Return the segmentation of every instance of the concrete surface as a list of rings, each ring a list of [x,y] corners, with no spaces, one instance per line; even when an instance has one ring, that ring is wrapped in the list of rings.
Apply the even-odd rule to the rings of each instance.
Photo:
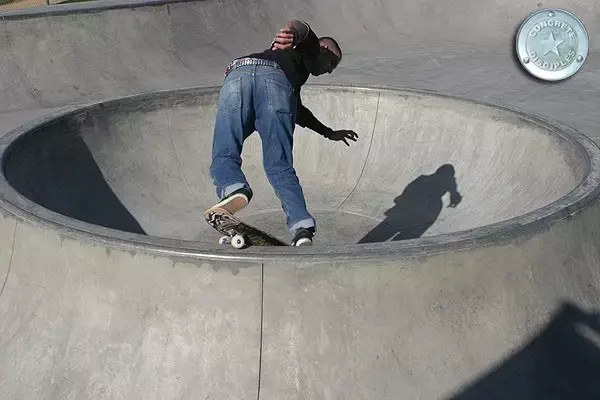
[[[80,114],[56,121],[53,114],[32,121],[2,139],[3,167],[0,260],[0,394],[7,399],[193,398],[364,399],[595,398],[600,395],[599,244],[599,149],[578,132],[598,141],[598,4],[590,1],[547,2],[369,2],[332,0],[287,2],[204,1],[90,12],[61,10],[62,15],[6,16],[0,21],[0,127],[5,134],[21,119],[32,119],[51,111]],[[320,209],[324,242],[312,249],[250,249],[240,253],[214,245],[192,218],[212,194],[205,190],[206,142],[215,95],[202,88],[156,94],[151,92],[220,84],[224,66],[233,58],[268,46],[277,28],[288,18],[306,19],[319,33],[339,37],[345,58],[334,74],[311,83],[418,88],[423,93],[314,87],[305,96],[326,123],[356,129],[361,139],[349,149],[298,131],[298,168],[315,209]],[[591,53],[582,71],[568,81],[550,84],[530,79],[513,58],[514,32],[530,11],[557,5],[576,13],[589,28]],[[421,237],[385,243],[354,244],[366,235],[356,223],[382,220],[398,195],[421,174],[431,175],[443,163],[452,163],[463,202],[455,209],[445,208]],[[258,223],[278,219],[271,193],[266,190],[251,140],[246,163],[262,195],[246,213]],[[515,113],[428,94],[428,90],[516,109]],[[33,199],[50,202],[58,211],[74,211],[76,219],[50,211],[19,195],[5,178]],[[146,92],[150,95],[93,106],[86,115],[77,110],[84,104]],[[117,231],[105,221],[128,223]],[[394,217],[385,223],[396,230],[399,221]],[[92,207],[101,198],[108,208]],[[339,225],[331,216],[345,215]]]
[[[344,245],[404,240],[466,230],[493,224],[524,215],[555,202],[575,188],[584,176],[587,166],[578,149],[559,136],[519,115],[458,100],[407,92],[375,90],[306,88],[303,95],[305,104],[333,127],[353,130],[359,134],[359,141],[348,148],[341,142],[328,141],[313,132],[301,128],[296,131],[294,148],[297,172],[301,180],[310,210],[317,218],[318,227],[317,245]],[[217,200],[209,171],[218,89],[167,93],[104,103],[34,129],[35,133],[25,135],[4,162],[4,171],[9,184],[32,201],[60,214],[96,225],[156,237],[190,240],[202,243],[216,243],[220,235],[203,221],[203,212]],[[259,135],[251,135],[243,152],[243,168],[256,194],[251,205],[239,214],[244,220],[285,240],[290,240],[281,206],[264,173]],[[452,196],[463,198],[456,208],[448,207]]]

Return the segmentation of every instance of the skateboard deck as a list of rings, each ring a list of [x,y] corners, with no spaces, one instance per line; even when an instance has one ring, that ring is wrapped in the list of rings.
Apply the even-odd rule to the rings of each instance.
[[[219,243],[224,244],[228,243],[237,248],[243,248],[251,246],[288,246],[290,245],[258,229],[239,220],[226,210],[217,208],[209,211],[205,214],[205,218],[208,224],[224,236],[220,239]]]

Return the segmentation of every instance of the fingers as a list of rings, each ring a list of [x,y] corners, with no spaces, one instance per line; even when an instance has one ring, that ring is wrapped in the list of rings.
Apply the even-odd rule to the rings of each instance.
[[[292,46],[294,41],[294,35],[292,30],[283,28],[276,35],[274,39],[274,43],[273,48],[277,49],[282,50],[286,49]]]
[[[292,47],[293,41],[291,40],[284,40],[275,38],[273,45],[274,48],[282,50]]]
[[[347,139],[351,140],[355,142],[357,141],[358,135],[356,132],[347,130],[340,130],[338,131],[332,131],[330,135],[327,137],[331,140],[338,141],[342,141],[347,145],[345,146],[350,146]]]
[[[355,132],[351,131],[349,131],[345,133],[346,137],[347,138],[356,142],[358,137],[358,136]]]
[[[293,38],[293,31],[289,29],[282,29],[275,35],[277,36]]]
[[[275,37],[275,41],[282,43],[293,43],[294,35],[292,34],[278,33]]]

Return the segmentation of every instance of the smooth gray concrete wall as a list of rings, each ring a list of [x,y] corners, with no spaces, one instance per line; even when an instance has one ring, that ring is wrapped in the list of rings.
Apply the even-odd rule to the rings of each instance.
[[[54,217],[58,225],[31,214],[45,212],[32,204],[0,198],[0,205],[7,210],[0,227],[0,391],[7,398],[31,399],[170,398],[335,398],[362,399],[385,398],[468,400],[486,398],[536,399],[599,398],[599,300],[598,174],[586,178],[574,195],[588,193],[581,201],[562,202],[475,238],[467,232],[385,245],[363,245],[359,253],[340,245],[317,251],[296,249],[248,251],[243,264],[227,262],[205,249],[168,240],[151,241],[101,228],[88,235],[89,226]],[[81,103],[149,91],[220,84],[223,68],[233,58],[268,46],[276,30],[289,17],[308,20],[319,33],[339,37],[345,58],[334,74],[310,82],[422,88],[511,107],[568,125],[597,140],[600,117],[597,106],[600,53],[599,4],[591,1],[462,1],[366,2],[339,0],[280,2],[265,0],[230,2],[210,1],[22,19],[2,18],[0,24],[0,111],[21,110],[21,114],[0,115],[0,130],[41,108]],[[572,79],[551,85],[527,77],[513,58],[513,35],[519,23],[540,5],[570,9],[583,20],[590,34],[591,53],[584,68]],[[597,156],[589,164],[597,172]],[[240,258],[233,251],[224,257]]]
[[[148,246],[138,236],[90,226],[58,216],[11,196],[3,181],[3,207],[12,211],[2,218],[3,289],[0,295],[0,348],[3,353],[1,389],[11,398],[74,397],[93,400],[102,396],[134,398],[340,398],[363,399],[386,397],[455,399],[486,398],[501,393],[515,399],[589,397],[600,393],[596,378],[600,370],[600,348],[595,344],[600,331],[600,320],[595,313],[600,305],[598,239],[600,150],[574,131],[521,115],[428,95],[372,91],[401,109],[406,106],[411,117],[421,112],[422,121],[434,121],[452,134],[450,121],[478,121],[472,127],[460,122],[465,131],[476,131],[484,141],[486,123],[543,143],[554,161],[566,155],[564,163],[547,163],[583,181],[561,199],[508,223],[387,245],[338,246],[310,249],[256,249],[237,253],[243,262],[227,261],[234,252],[219,247],[148,237]],[[157,105],[153,95],[146,102],[134,101],[95,106],[100,114],[75,113],[70,125],[51,119],[45,122],[64,135],[73,126],[106,135],[96,143],[122,143],[104,154],[120,148],[125,155],[136,146],[161,149],[159,137],[148,142],[123,139],[150,136],[155,129],[103,130],[93,120],[131,122],[128,113]],[[21,151],[34,146],[36,134],[52,139],[52,130],[34,130],[30,135],[17,131],[5,137],[2,146],[11,158],[20,154],[5,143],[10,138]],[[192,96],[189,109],[200,110],[210,96]],[[373,153],[386,164],[385,149],[398,153],[393,146],[383,146]],[[506,162],[524,168],[516,150]],[[138,121],[157,121],[159,116],[145,113]],[[121,173],[129,168],[125,162],[137,158],[123,156]],[[378,166],[369,167],[369,155],[364,155],[365,172]],[[141,136],[118,135],[122,132],[143,132]],[[76,144],[59,140],[64,150]],[[170,159],[159,151],[154,161]],[[190,116],[182,107],[180,122]],[[417,126],[408,133],[429,131]],[[535,157],[525,156],[521,159],[535,163]],[[316,98],[329,98],[315,89]],[[506,141],[520,149],[515,139]],[[377,111],[386,116],[386,105]]]
[[[450,399],[463,400],[491,398],[536,399],[595,398],[600,391],[597,380],[600,365],[600,315],[597,308],[600,303],[600,257],[598,225],[600,209],[595,205],[573,219],[562,220],[547,231],[509,241],[503,245],[410,258],[399,256],[391,262],[302,264],[279,262],[265,263],[262,397],[284,399]],[[567,305],[575,305],[575,311],[562,309]],[[572,316],[579,314],[590,314],[584,318]]]
[[[220,84],[225,66],[231,59],[267,47],[277,29],[289,18],[307,19],[319,35],[332,35],[339,39],[344,51],[344,60],[333,75],[312,80],[308,82],[396,86],[435,90],[508,106],[516,106],[525,111],[561,119],[594,138],[598,137],[599,118],[595,111],[594,90],[598,76],[600,26],[598,3],[591,1],[504,1],[492,0],[441,3],[435,0],[406,2],[380,1],[367,3],[338,0],[283,2],[267,0],[221,2],[212,0],[86,13],[82,11],[69,15],[0,20],[0,110],[16,110],[77,103],[161,89]],[[540,6],[560,7],[573,12],[584,21],[590,37],[590,56],[584,68],[572,79],[556,84],[545,84],[528,77],[514,59],[514,35],[520,22]]]
[[[398,256],[392,261],[307,263],[279,261],[256,265],[150,256],[65,237],[52,230],[17,221],[11,216],[2,217],[1,275],[7,276],[0,299],[0,348],[2,355],[0,387],[7,398],[35,399],[76,397],[81,399],[116,398],[256,398],[261,364],[260,398],[412,398],[467,399],[472,390],[484,398],[499,394],[518,399],[589,398],[598,393],[596,379],[600,364],[600,351],[595,343],[600,329],[598,316],[577,317],[597,310],[600,300],[597,289],[599,282],[598,205],[552,226],[544,233],[537,232],[494,246],[411,257]],[[575,310],[563,312],[566,303]]]
[[[57,232],[17,221],[6,214],[0,221],[1,292],[0,297],[0,388],[5,399],[141,399],[256,398],[261,342],[261,264],[209,263],[193,260],[186,262],[119,250],[66,238]]]
[[[304,103],[337,128],[351,129],[359,134],[359,141],[348,148],[343,143],[329,141],[309,130],[297,128],[294,150],[295,167],[306,194],[309,211],[316,216],[319,229],[317,243],[329,245],[382,242],[432,236],[485,226],[515,218],[553,203],[574,189],[584,177],[588,161],[557,130],[527,120],[526,116],[455,99],[402,91],[312,87],[304,90]],[[4,167],[8,183],[32,201],[68,217],[114,229],[160,237],[190,240],[207,244],[216,243],[219,235],[203,222],[203,211],[217,200],[209,172],[218,89],[170,92],[96,105],[66,117],[60,117],[26,133],[11,146]],[[243,154],[243,169],[255,193],[252,203],[240,214],[245,221],[287,240],[289,235],[279,201],[265,176],[260,139],[256,133],[248,139]],[[454,190],[463,198],[455,208],[448,208]],[[435,171],[445,165],[454,169],[449,175]]]

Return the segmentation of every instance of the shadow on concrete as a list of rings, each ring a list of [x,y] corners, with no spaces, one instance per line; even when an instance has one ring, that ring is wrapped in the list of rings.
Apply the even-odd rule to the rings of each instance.
[[[504,399],[519,400],[600,399],[600,313],[587,313],[572,304],[567,303],[563,305],[543,331],[522,349],[496,368],[480,378],[476,382],[447,400]]]
[[[438,218],[443,207],[442,197],[448,192],[450,193],[450,207],[456,207],[463,198],[458,191],[455,176],[455,168],[448,163],[438,168],[434,174],[420,176],[406,187],[402,194],[394,199],[395,205],[384,213],[386,217],[383,221],[364,236],[358,243],[375,243],[389,241],[395,241],[418,238],[424,234]]]
[[[79,135],[76,128],[71,127],[68,120],[61,120],[42,128],[37,132],[24,136],[11,147],[5,160],[4,174],[10,185],[28,199],[50,210],[77,220],[105,227],[133,233],[146,234],[141,226],[116,196],[105,180],[87,145]]]

